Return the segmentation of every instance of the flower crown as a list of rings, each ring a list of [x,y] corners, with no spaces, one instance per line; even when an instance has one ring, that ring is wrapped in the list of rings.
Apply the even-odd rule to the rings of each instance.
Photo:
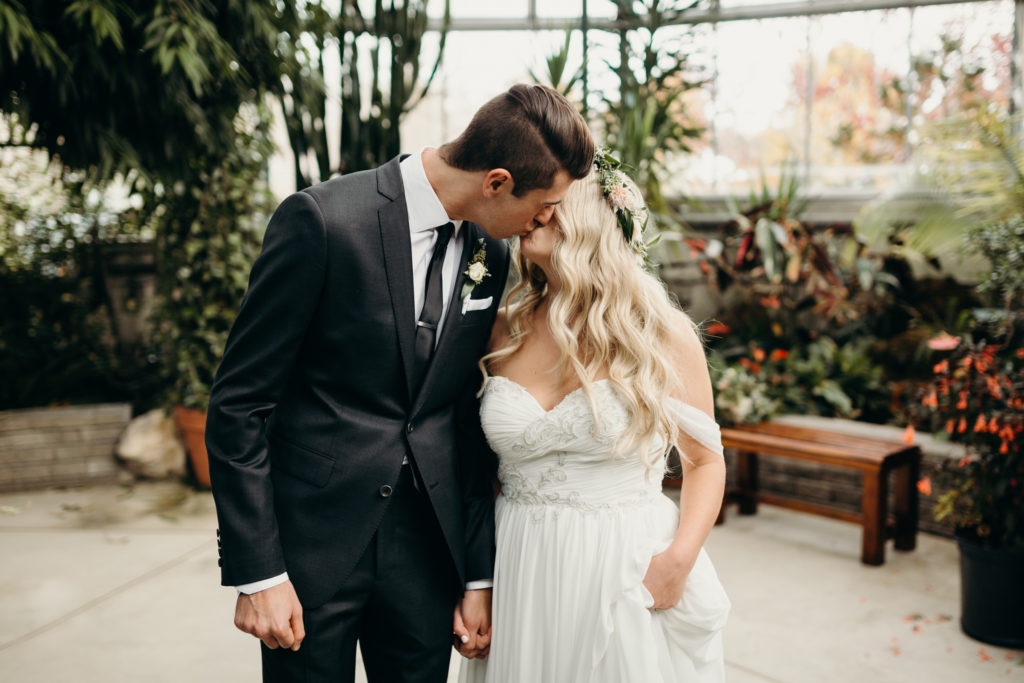
[[[648,222],[650,214],[644,203],[643,198],[633,185],[626,184],[628,177],[621,169],[622,163],[612,156],[608,148],[602,147],[597,150],[594,163],[603,195],[615,212],[619,227],[627,244],[635,253],[646,261],[648,244],[644,240],[643,234]]]

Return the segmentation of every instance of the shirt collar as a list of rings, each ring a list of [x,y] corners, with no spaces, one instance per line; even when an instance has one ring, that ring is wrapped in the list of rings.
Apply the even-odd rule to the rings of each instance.
[[[424,147],[417,152],[408,156],[400,162],[400,166],[407,205],[410,229],[411,233],[433,230],[447,222],[452,222],[455,226],[453,236],[457,236],[463,222],[449,217],[436,193],[427,178],[422,161],[422,153],[428,147]]]

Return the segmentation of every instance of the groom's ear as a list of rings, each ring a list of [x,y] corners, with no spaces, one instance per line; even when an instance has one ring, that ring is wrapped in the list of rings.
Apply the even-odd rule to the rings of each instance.
[[[506,169],[500,168],[489,170],[485,175],[483,183],[483,192],[486,197],[492,197],[505,192],[511,193],[514,186],[514,182],[510,173]]]

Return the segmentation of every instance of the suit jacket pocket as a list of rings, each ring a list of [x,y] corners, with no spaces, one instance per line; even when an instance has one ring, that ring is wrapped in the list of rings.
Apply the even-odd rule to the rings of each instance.
[[[327,484],[333,469],[335,462],[334,458],[289,441],[276,435],[271,438],[271,464],[272,470],[280,471],[317,487],[323,487]]]

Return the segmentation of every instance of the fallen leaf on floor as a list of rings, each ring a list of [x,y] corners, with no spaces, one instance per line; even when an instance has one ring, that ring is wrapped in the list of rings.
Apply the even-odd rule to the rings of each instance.
[[[20,514],[20,510],[16,507],[12,506],[8,506],[0,506],[0,513],[13,516]]]
[[[189,500],[189,491],[183,487],[177,487],[164,493],[151,503],[149,511],[159,516],[164,517],[172,511],[179,508]]]

